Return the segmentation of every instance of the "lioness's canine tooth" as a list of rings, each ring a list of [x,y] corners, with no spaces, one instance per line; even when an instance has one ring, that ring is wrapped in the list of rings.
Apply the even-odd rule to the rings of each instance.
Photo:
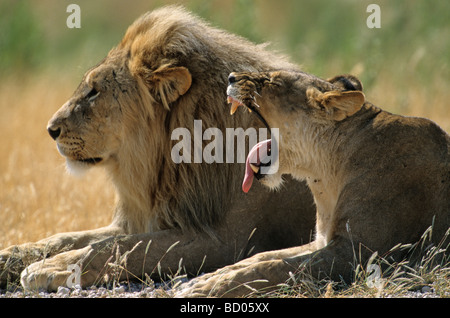
[[[227,99],[227,103],[231,104],[230,114],[233,115],[236,111],[239,106],[242,105],[239,101],[230,96],[228,96]]]
[[[253,173],[258,173],[259,171],[259,167],[251,163],[250,164],[251,169],[255,172]]]
[[[230,114],[233,115],[236,111],[240,104],[239,102],[235,101],[233,101],[232,104],[230,111]]]

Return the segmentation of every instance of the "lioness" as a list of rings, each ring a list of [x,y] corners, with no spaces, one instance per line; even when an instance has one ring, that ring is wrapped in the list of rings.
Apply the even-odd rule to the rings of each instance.
[[[202,296],[240,296],[252,291],[248,286],[263,290],[288,281],[292,274],[299,279],[309,274],[318,279],[351,280],[356,264],[364,264],[375,251],[382,256],[399,243],[416,243],[432,224],[432,241],[445,247],[448,242],[440,242],[450,225],[450,136],[428,119],[405,117],[388,113],[366,101],[360,81],[352,76],[338,76],[326,81],[309,74],[297,71],[230,73],[227,93],[233,114],[240,104],[258,114],[271,128],[280,128],[280,139],[265,142],[272,151],[275,142],[279,143],[278,173],[264,175],[260,173],[261,164],[271,153],[257,151],[263,143],[255,146],[248,155],[244,180],[242,187],[245,192],[256,192],[254,176],[270,188],[278,188],[282,182],[282,174],[291,174],[295,179],[306,180],[313,194],[317,210],[315,241],[302,246],[259,254],[213,273],[195,279],[183,286],[179,295]],[[398,260],[404,255],[391,255]]]
[[[125,269],[118,278],[140,278],[155,274],[173,274],[180,270],[192,275],[213,270],[232,263],[257,252],[292,246],[308,242],[314,227],[314,213],[312,197],[305,184],[291,181],[285,190],[269,197],[269,191],[262,188],[247,196],[238,190],[245,163],[174,163],[170,152],[178,140],[172,138],[172,132],[178,127],[187,128],[193,137],[194,120],[201,120],[204,129],[211,127],[220,129],[262,127],[257,118],[249,114],[233,118],[222,114],[226,108],[225,95],[228,74],[233,70],[259,70],[294,67],[283,58],[245,40],[212,27],[178,6],[168,6],[143,15],[130,26],[122,40],[98,65],[87,71],[74,94],[48,122],[49,135],[56,141],[59,152],[65,157],[69,171],[78,173],[94,167],[103,167],[108,172],[117,191],[117,201],[111,225],[100,229],[56,235],[38,242],[14,246],[0,252],[0,286],[21,276],[21,283],[26,288],[42,288],[50,290],[67,285],[73,265],[78,265],[82,272],[80,282],[82,287],[102,283],[112,268],[108,263],[115,263]],[[72,276],[70,283],[78,282]]]

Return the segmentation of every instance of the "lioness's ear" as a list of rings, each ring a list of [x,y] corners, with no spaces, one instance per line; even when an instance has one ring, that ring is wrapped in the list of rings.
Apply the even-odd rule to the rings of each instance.
[[[363,90],[363,86],[360,80],[356,77],[352,75],[339,75],[334,77],[327,80],[330,83],[334,85],[343,90],[352,90],[361,91]]]
[[[331,91],[323,93],[313,87],[307,90],[307,96],[310,104],[317,108],[324,109],[327,116],[336,121],[340,121],[356,113],[361,108],[365,101],[365,95],[360,91]]]
[[[155,99],[160,101],[167,110],[170,110],[169,104],[177,100],[181,96],[185,94],[189,89],[192,83],[192,78],[189,70],[185,67],[172,67],[168,65],[162,65],[157,69],[144,75],[144,81],[146,85]]]

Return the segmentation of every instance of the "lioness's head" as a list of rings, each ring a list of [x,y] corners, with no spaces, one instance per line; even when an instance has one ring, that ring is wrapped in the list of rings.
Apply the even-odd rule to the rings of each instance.
[[[229,75],[229,85],[227,89],[228,101],[231,105],[231,115],[241,105],[254,112],[270,127],[280,129],[280,140],[271,139],[265,142],[269,149],[273,147],[274,141],[279,149],[278,172],[267,176],[260,173],[262,158],[268,154],[259,153],[262,143],[257,144],[249,154],[247,160],[243,189],[246,193],[250,188],[254,177],[263,178],[263,183],[270,187],[275,188],[281,184],[281,174],[291,172],[293,167],[299,160],[295,156],[293,148],[299,149],[307,147],[302,141],[302,134],[317,134],[317,129],[325,129],[353,115],[361,108],[365,101],[361,83],[356,77],[349,75],[341,75],[328,80],[323,80],[309,74],[297,71],[275,71],[273,72],[258,72],[254,73],[244,72],[234,72]]]

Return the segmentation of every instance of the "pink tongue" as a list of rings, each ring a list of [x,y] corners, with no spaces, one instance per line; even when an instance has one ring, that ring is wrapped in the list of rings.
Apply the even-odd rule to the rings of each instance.
[[[246,162],[246,166],[244,178],[242,186],[242,190],[246,193],[250,190],[254,177],[254,172],[250,166],[250,162],[251,163],[259,167],[261,163],[259,153],[262,152],[263,157],[266,153],[267,149],[270,149],[271,143],[270,139],[258,143],[251,149],[247,157]],[[258,151],[263,147],[262,151]]]

